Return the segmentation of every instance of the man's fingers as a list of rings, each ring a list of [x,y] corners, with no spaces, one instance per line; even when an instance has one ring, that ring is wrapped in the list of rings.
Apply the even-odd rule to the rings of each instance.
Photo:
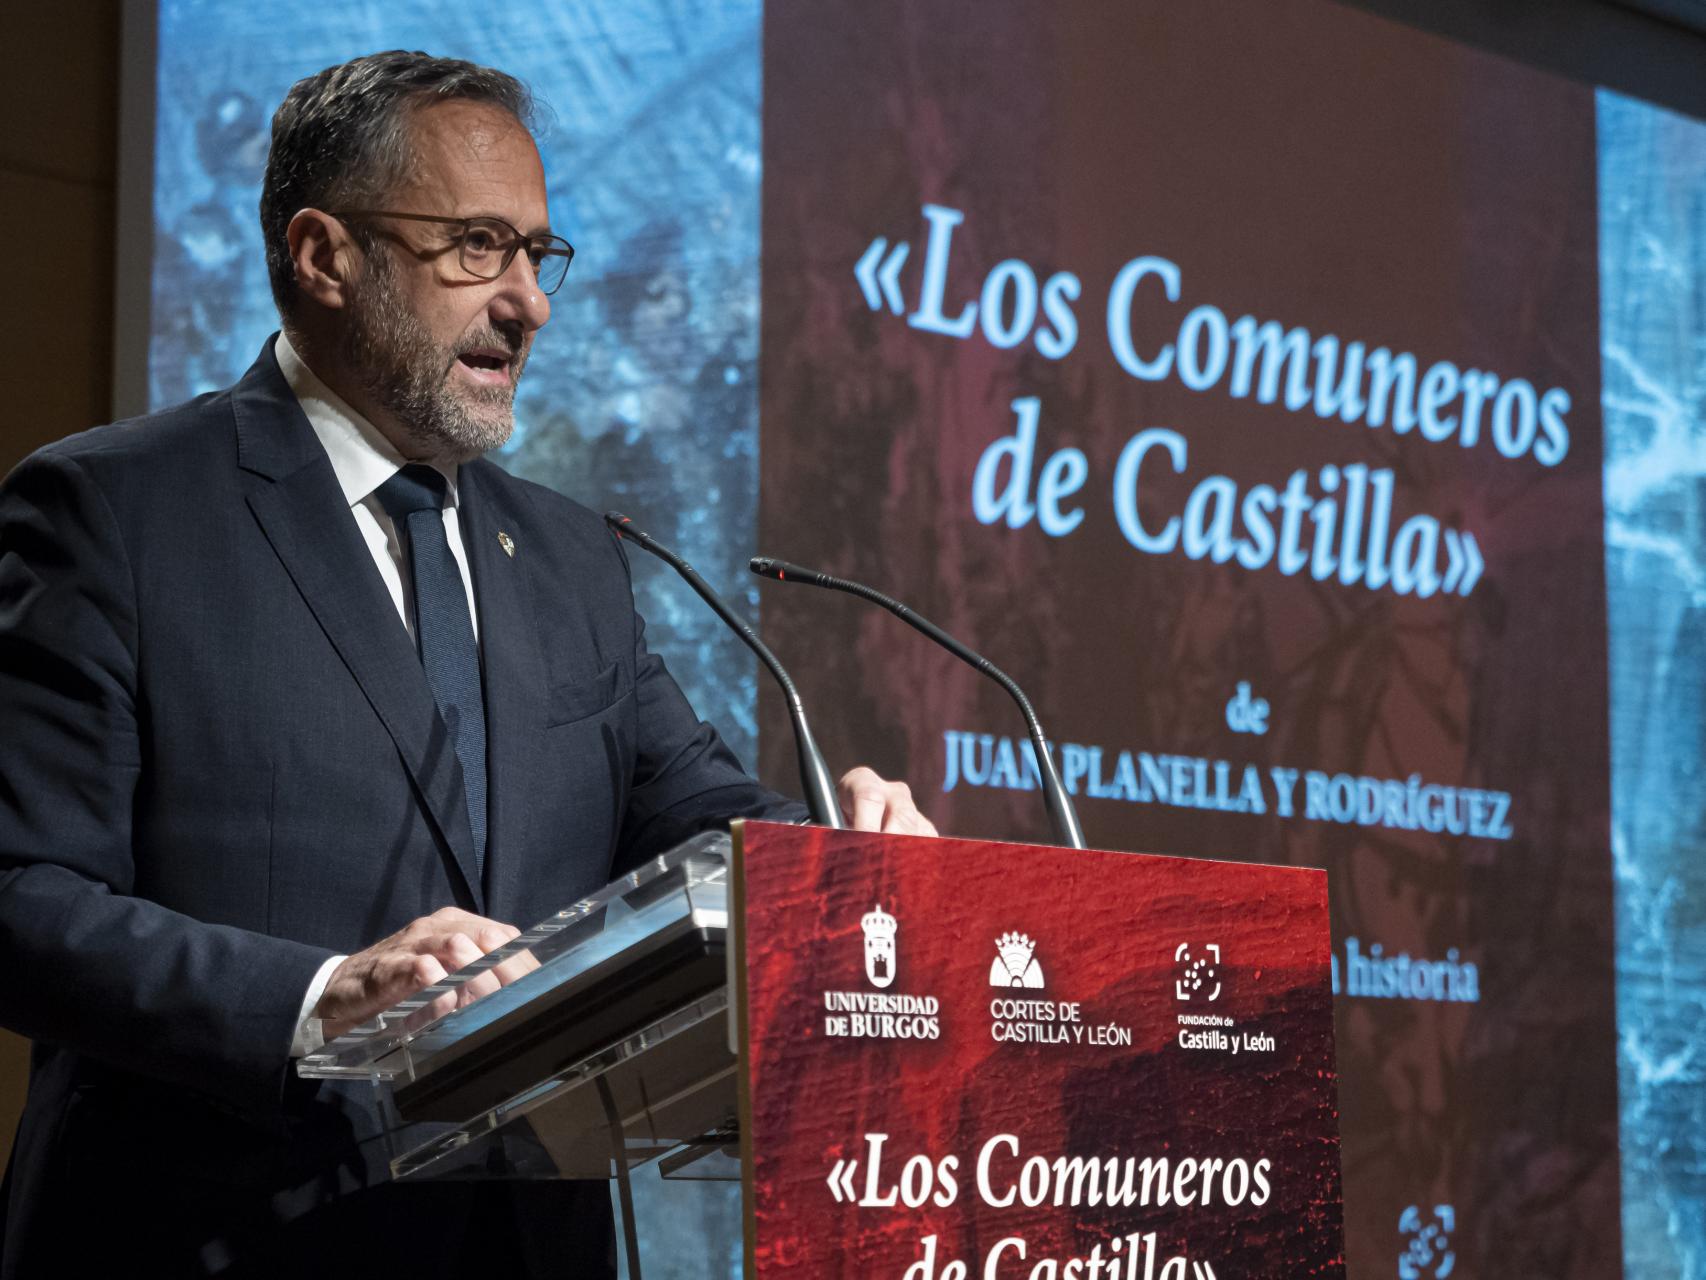
[[[915,810],[892,808],[888,810],[882,831],[910,835],[934,836],[938,833],[931,822]]]
[[[435,1015],[468,1005],[495,992],[523,974],[539,967],[539,961],[529,950],[509,956],[498,964],[483,970],[457,985],[447,996],[451,1002],[441,1009],[435,1008]],[[489,952],[510,939],[506,937],[487,948]],[[490,931],[484,931],[480,939],[482,943],[487,942]]]
[[[884,797],[866,792],[854,794],[849,819],[853,829],[863,831],[878,831],[882,829],[884,816],[887,808]]]
[[[453,1011],[460,1004],[457,991],[445,991],[438,996],[418,1014],[410,1016],[410,1025],[423,1025]]]
[[[501,984],[506,985],[520,977],[539,968],[541,963],[531,950],[524,950],[511,955],[491,970]]]
[[[481,917],[456,907],[445,907],[414,921],[394,935],[347,959],[333,974],[317,1008],[317,1015],[342,1027],[359,1024],[520,936],[515,926]],[[443,1012],[495,990],[510,977],[492,970],[475,978],[435,1001],[431,1008]]]
[[[447,971],[454,972],[480,959],[485,953],[486,949],[477,943],[465,933],[457,932],[448,936],[444,950],[438,953],[441,959],[448,955],[445,965]]]
[[[891,805],[886,829],[900,833],[921,836],[934,836],[938,834],[932,822],[918,810],[913,802],[910,790],[904,783],[895,783],[900,792],[897,803]]]
[[[441,977],[462,967],[482,954],[480,948],[466,935],[459,932],[447,932],[428,935],[401,949],[399,954],[410,964],[412,973],[425,972],[427,961],[433,962]]]
[[[417,923],[428,921],[436,921],[451,927],[464,927],[470,923],[477,924],[486,923],[485,919],[456,906],[446,906],[436,909],[430,916],[421,918]]]
[[[500,982],[494,969],[488,969],[459,984],[456,990],[458,1007],[464,1006],[494,992],[499,989]]]
[[[411,977],[420,983],[413,991],[442,981],[449,975],[465,968],[520,934],[514,927],[452,909],[436,913],[432,919],[439,929],[418,941]],[[504,980],[494,968],[483,971],[462,982],[433,1003],[434,1015],[469,1004],[496,991]],[[397,994],[396,999],[405,998],[411,991]]]
[[[454,906],[440,908],[427,917],[420,918],[411,924],[410,929],[418,927],[429,933],[461,932],[472,938],[481,940],[488,950],[506,943],[519,935],[520,929],[510,924],[483,917]],[[484,942],[488,936],[492,939],[489,943]]]
[[[469,934],[480,946],[483,952],[489,952],[506,945],[518,936],[520,932],[516,927],[485,920],[477,930]]]
[[[412,948],[416,953],[434,955],[444,962],[448,971],[459,969],[511,940],[518,933],[507,926],[464,913],[462,920],[443,921],[440,927],[427,931],[413,940]]]
[[[936,829],[917,809],[907,783],[886,781],[869,768],[862,766],[848,772],[840,781],[841,804],[852,826],[855,830],[914,835],[936,835]]]
[[[883,783],[886,801],[882,830],[887,833],[914,834],[915,828],[912,819],[916,812],[912,802],[910,788],[903,782]]]
[[[848,772],[840,781],[839,788],[842,807],[852,827],[864,831],[880,831],[887,808],[887,800],[881,779],[871,769],[860,767]]]
[[[385,985],[393,989],[399,984],[407,988],[395,994],[394,999],[400,999],[419,991],[442,980],[449,972],[436,955],[429,953],[417,953],[406,957],[400,984],[394,981]]]

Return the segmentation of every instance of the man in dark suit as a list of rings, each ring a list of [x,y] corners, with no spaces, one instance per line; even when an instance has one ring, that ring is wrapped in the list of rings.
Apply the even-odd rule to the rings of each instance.
[[[4,1274],[346,1274],[374,1264],[411,1275],[467,1271],[605,1275],[612,1268],[605,1188],[386,1187],[360,1146],[377,1124],[362,1090],[297,1080],[290,1059],[514,937],[516,930],[695,832],[738,815],[801,819],[803,808],[753,783],[646,648],[621,548],[592,513],[479,457],[509,436],[514,386],[573,250],[552,234],[524,88],[507,76],[469,64],[398,53],[361,58],[298,83],[276,115],[261,214],[283,329],[233,389],[59,443],[20,464],[0,491],[0,1022],[35,1040],[31,1087],[4,1198]],[[904,788],[857,769],[841,788],[855,826],[928,832]]]

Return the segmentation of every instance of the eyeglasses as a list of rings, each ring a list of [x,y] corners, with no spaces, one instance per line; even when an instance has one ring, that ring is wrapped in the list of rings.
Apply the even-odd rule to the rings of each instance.
[[[527,257],[541,292],[547,295],[554,294],[563,282],[575,251],[566,240],[550,234],[525,236],[503,219],[487,216],[458,219],[438,216],[375,210],[350,210],[331,214],[340,219],[388,218],[438,224],[457,228],[455,239],[459,263],[466,272],[480,279],[496,280],[507,271],[517,251],[525,246]]]

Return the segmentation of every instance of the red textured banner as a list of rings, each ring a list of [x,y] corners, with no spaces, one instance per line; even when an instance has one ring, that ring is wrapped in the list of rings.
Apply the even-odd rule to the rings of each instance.
[[[749,822],[737,840],[737,927],[742,955],[749,1275],[961,1280],[971,1277],[1052,1277],[1058,1280],[1159,1280],[1344,1274],[1325,873],[1313,870],[958,840],[882,836]]]

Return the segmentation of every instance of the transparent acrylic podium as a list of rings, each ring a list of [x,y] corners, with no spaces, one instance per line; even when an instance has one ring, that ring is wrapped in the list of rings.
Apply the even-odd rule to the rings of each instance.
[[[628,1167],[657,1158],[664,1176],[738,1179],[737,1081],[728,1023],[729,835],[703,834],[528,930],[503,947],[301,1060],[303,1077],[370,1082],[385,1125],[386,1159],[394,1179],[617,1179],[626,1228],[633,1229]],[[490,984],[499,968],[508,983],[465,1004],[467,983]]]

